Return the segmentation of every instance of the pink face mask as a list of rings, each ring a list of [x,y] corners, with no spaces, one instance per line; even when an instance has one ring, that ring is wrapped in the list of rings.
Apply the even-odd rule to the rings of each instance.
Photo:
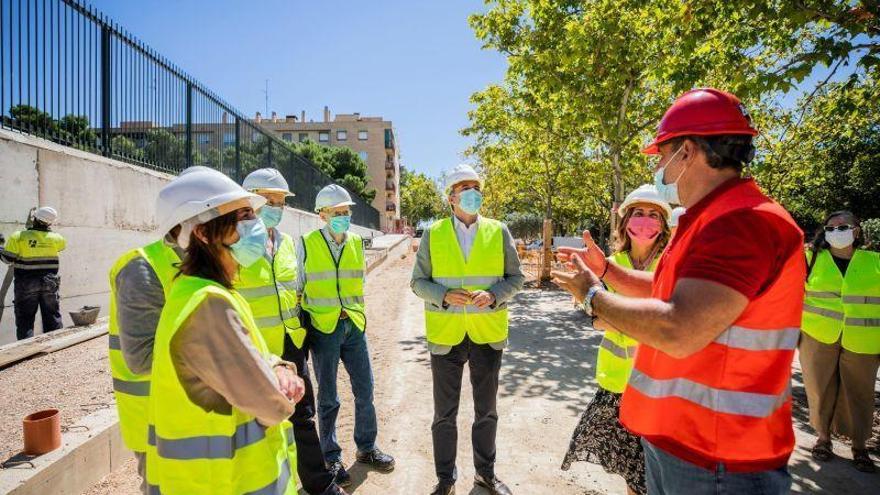
[[[633,241],[650,242],[658,235],[661,229],[660,222],[658,219],[647,217],[631,217],[628,222],[627,226],[627,230]]]

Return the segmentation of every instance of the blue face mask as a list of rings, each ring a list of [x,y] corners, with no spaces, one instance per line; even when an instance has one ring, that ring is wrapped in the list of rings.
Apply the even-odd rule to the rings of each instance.
[[[459,193],[459,205],[461,209],[470,215],[474,215],[478,213],[481,207],[483,199],[481,192],[475,189],[470,189]]]
[[[328,223],[331,231],[335,234],[342,234],[348,231],[350,227],[351,221],[351,216],[337,216],[331,218]]]
[[[266,251],[266,245],[268,237],[267,229],[261,220],[258,218],[249,220],[242,220],[237,223],[236,230],[239,235],[239,240],[232,245],[228,246],[234,259],[243,267],[247,268],[263,257]]]
[[[687,169],[682,170],[678,177],[671,184],[664,183],[665,176],[665,172],[669,165],[682,149],[684,147],[680,147],[670,158],[663,167],[657,170],[654,174],[654,184],[658,193],[663,200],[671,204],[681,204],[678,189],[678,182],[681,178]]]
[[[277,226],[281,221],[283,214],[283,207],[279,207],[266,205],[260,209],[258,215],[267,228],[272,228]]]

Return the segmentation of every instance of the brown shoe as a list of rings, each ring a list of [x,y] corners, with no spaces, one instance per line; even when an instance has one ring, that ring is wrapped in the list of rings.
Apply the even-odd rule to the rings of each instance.
[[[876,466],[866,449],[853,449],[853,462],[856,469],[861,472],[866,473],[872,473],[876,472]]]

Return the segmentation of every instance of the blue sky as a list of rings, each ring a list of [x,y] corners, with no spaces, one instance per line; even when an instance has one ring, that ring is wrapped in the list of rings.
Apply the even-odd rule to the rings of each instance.
[[[457,132],[466,125],[470,94],[504,77],[505,59],[496,52],[481,50],[466,20],[469,14],[484,8],[481,0],[412,1],[408,0],[342,1],[312,0],[252,0],[248,2],[228,0],[94,0],[89,3],[106,14],[248,116],[265,109],[263,87],[269,79],[269,110],[284,115],[306,111],[308,118],[321,119],[324,104],[334,113],[359,112],[363,115],[380,115],[393,122],[397,130],[404,166],[438,176],[462,160],[461,152],[469,142]]]

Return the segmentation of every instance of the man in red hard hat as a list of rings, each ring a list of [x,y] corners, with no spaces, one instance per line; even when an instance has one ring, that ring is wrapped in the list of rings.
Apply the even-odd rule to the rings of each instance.
[[[679,97],[664,115],[654,140],[643,152],[661,156],[655,168],[655,185],[665,200],[688,208],[655,273],[631,271],[609,263],[591,241],[584,250],[568,251],[575,272],[554,272],[555,281],[581,301],[585,312],[639,341],[634,368],[623,397],[620,418],[625,426],[644,440],[648,489],[650,494],[759,493],[778,494],[790,492],[791,480],[786,465],[795,444],[791,419],[790,369],[798,339],[805,278],[802,232],[784,209],[761,192],[751,178],[741,178],[742,168],[754,158],[753,137],[757,134],[744,107],[734,95],[714,89],[695,89]],[[619,289],[617,295],[604,291],[603,279]]]

